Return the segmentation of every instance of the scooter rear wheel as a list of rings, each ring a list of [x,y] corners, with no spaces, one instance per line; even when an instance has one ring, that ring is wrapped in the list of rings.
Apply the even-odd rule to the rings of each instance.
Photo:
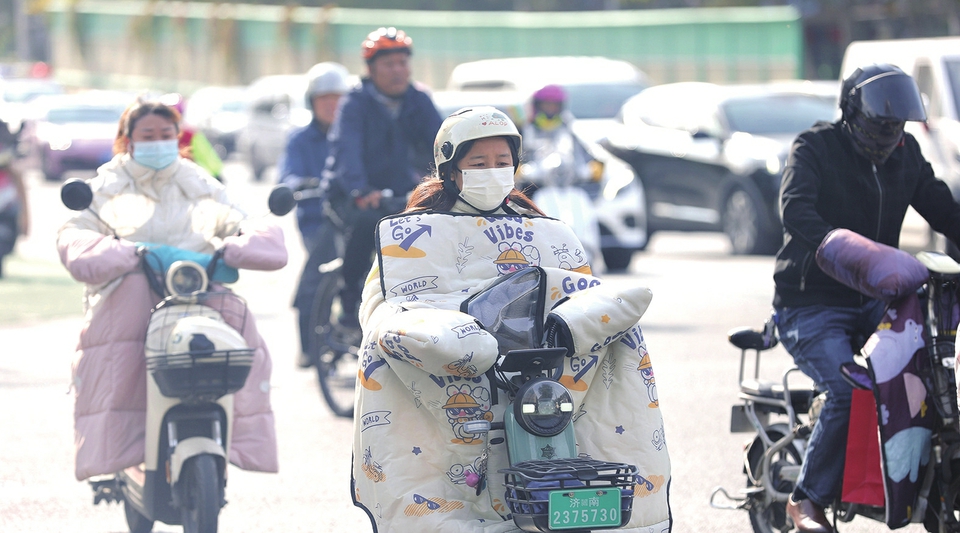
[[[183,484],[181,515],[184,533],[216,533],[218,526],[218,516],[222,500],[222,487],[218,470],[214,457],[210,455],[198,455],[187,460],[183,466],[178,484]]]
[[[153,527],[154,521],[147,518],[141,514],[136,509],[125,497],[124,500],[124,512],[126,520],[130,533],[150,533]]]
[[[786,502],[773,502],[768,505],[764,506],[762,496],[758,496],[749,509],[749,518],[754,533],[785,533],[793,530],[793,525],[786,516]],[[781,492],[791,492],[794,487],[794,483],[784,480],[777,481],[777,471],[781,466],[790,465],[800,465],[803,457],[792,443],[781,450],[773,459],[771,463],[772,475],[777,490]],[[764,448],[762,442],[758,436],[751,445],[747,454],[747,466],[750,470],[754,479],[758,479],[761,474],[761,464]],[[784,437],[785,433],[779,430],[768,428],[768,437],[775,442]],[[756,486],[748,479],[747,486],[751,487]]]

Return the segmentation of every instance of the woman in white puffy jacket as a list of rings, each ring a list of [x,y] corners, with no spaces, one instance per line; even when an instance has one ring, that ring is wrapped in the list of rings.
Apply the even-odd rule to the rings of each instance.
[[[150,311],[160,298],[151,292],[136,253],[137,242],[157,243],[208,254],[221,249],[223,262],[232,268],[274,270],[283,267],[288,259],[280,227],[244,220],[244,214],[231,204],[222,185],[194,163],[179,156],[177,142],[179,115],[166,105],[140,101],[127,110],[120,123],[112,160],[99,168],[97,177],[89,182],[94,193],[91,209],[78,213],[59,230],[57,244],[61,261],[75,279],[85,283],[85,319],[72,369],[75,394],[76,476],[79,481],[97,475],[110,474],[144,462],[147,388],[144,348]],[[248,345],[255,350],[253,366],[244,387],[234,397],[235,416],[229,461],[243,469],[276,473],[278,468],[274,418],[270,402],[271,359],[249,312],[242,323],[229,324],[241,330]]]
[[[582,245],[566,224],[547,217],[513,185],[522,142],[517,129],[506,115],[492,107],[461,109],[443,122],[434,146],[437,172],[415,190],[405,213],[382,219],[377,228],[378,259],[367,278],[359,317],[364,333],[357,395],[352,493],[355,504],[366,511],[376,532],[517,532],[505,499],[504,476],[497,471],[510,465],[500,431],[473,435],[463,425],[472,420],[502,421],[507,394],[494,395],[485,372],[498,360],[498,342],[470,316],[460,312],[462,302],[508,273],[539,266],[546,278],[546,311],[562,314],[572,336],[572,354],[565,358],[561,381],[574,395],[577,450],[598,459],[638,465],[639,475],[633,493],[633,514],[625,530],[661,533],[671,528],[668,494],[670,467],[652,371],[638,321],[650,300],[650,291],[644,288],[615,290],[591,276]]]

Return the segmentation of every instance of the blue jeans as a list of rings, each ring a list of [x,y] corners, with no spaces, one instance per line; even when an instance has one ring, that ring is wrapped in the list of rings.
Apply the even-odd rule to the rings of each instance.
[[[853,355],[875,330],[883,316],[885,308],[884,301],[872,300],[860,307],[836,307],[820,305],[776,309],[780,341],[793,358],[798,367],[817,384],[820,389],[827,391],[827,398],[818,420],[809,439],[797,485],[801,492],[818,505],[825,508],[840,496],[845,456],[852,388],[841,376],[839,368],[842,363],[853,361]]]

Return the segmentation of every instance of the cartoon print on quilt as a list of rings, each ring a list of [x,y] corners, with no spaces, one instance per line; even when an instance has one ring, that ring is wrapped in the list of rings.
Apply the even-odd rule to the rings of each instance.
[[[914,293],[891,304],[876,331],[863,348],[874,385],[874,394],[877,405],[886,501],[886,523],[890,528],[900,527],[909,523],[923,478],[924,467],[928,464],[930,456],[930,438],[935,422],[934,408],[920,375],[926,361],[923,351],[927,344],[922,327],[923,315],[918,297]]]
[[[495,404],[486,372],[498,357],[496,341],[458,308],[460,303],[502,275],[538,265],[547,273],[547,309],[571,295],[583,293],[608,306],[620,305],[590,272],[581,246],[568,227],[552,219],[523,217],[479,217],[429,213],[385,218],[378,227],[380,284],[386,303],[392,307],[376,328],[366,331],[361,356],[360,385],[364,390],[357,407],[353,496],[356,503],[367,510],[379,531],[438,530],[490,532],[516,531],[504,501],[503,475],[496,472],[508,464],[504,441],[464,431],[464,425],[475,420],[503,420],[504,392]],[[642,468],[634,492],[632,526],[652,527],[657,532],[669,530],[668,492],[670,469],[651,365],[639,324],[610,324],[612,312],[597,313],[595,326],[582,317],[578,327],[585,337],[607,330],[608,334],[585,344],[566,360],[560,380],[571,388],[576,407],[576,431],[579,450],[600,459],[630,462]]]

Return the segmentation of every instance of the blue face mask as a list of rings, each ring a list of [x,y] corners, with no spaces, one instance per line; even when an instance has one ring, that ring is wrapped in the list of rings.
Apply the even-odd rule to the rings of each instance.
[[[171,139],[169,140],[147,141],[133,142],[133,159],[143,166],[158,170],[166,167],[173,163],[177,158],[179,154],[178,139]]]

